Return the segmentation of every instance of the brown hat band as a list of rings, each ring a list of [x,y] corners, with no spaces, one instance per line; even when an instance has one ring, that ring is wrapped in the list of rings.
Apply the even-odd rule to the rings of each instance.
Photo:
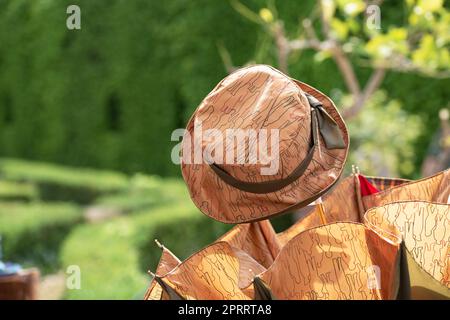
[[[285,178],[278,180],[259,182],[248,182],[236,179],[223,169],[216,164],[210,164],[211,169],[226,183],[240,190],[247,192],[259,194],[274,192],[283,188],[297,180],[305,171],[313,158],[315,149],[318,144],[318,128],[328,149],[338,149],[345,148],[345,143],[343,140],[336,123],[333,120],[326,112],[323,108],[322,104],[315,98],[307,93],[306,96],[311,107],[311,128],[312,144],[308,153],[305,158],[290,175]]]
[[[217,175],[226,183],[240,190],[247,192],[260,194],[274,192],[279,190],[290,184],[299,178],[304,172],[313,158],[315,148],[318,142],[317,131],[317,119],[314,108],[311,112],[312,118],[312,125],[311,129],[313,142],[307,155],[305,158],[290,175],[283,179],[260,182],[248,182],[236,179],[223,169],[216,164],[210,164],[210,166]]]

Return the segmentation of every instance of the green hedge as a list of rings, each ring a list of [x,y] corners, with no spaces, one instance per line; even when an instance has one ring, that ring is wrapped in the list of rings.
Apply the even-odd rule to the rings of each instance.
[[[154,239],[157,239],[183,260],[193,253],[214,241],[233,226],[214,221],[200,213],[198,210],[193,208],[188,211],[185,208],[181,209],[168,207],[160,210],[160,218],[155,221],[151,221],[152,215],[144,215],[135,220],[140,222],[137,234],[136,241],[137,247],[140,254],[140,270],[155,270],[160,257],[161,251],[155,244]],[[184,210],[190,213],[182,215],[178,213]]]
[[[57,203],[52,204],[36,203],[25,204],[21,203],[0,203],[0,233],[3,239],[3,248],[4,260],[17,262],[29,266],[37,266],[45,273],[57,270],[59,265],[59,250],[62,242],[72,228],[82,221],[82,211],[76,206],[67,204]]]
[[[80,166],[99,167],[132,172],[140,171],[165,175],[179,174],[179,168],[170,161],[170,134],[174,128],[184,127],[187,119],[201,100],[226,73],[217,48],[220,43],[229,50],[235,65],[241,65],[255,58],[256,48],[265,41],[259,26],[248,21],[237,13],[227,1],[196,0],[160,1],[136,0],[131,1],[111,0],[53,0],[41,1],[19,0],[5,0],[0,2],[0,136],[0,155],[56,162]],[[417,145],[417,169],[438,122],[436,111],[447,105],[449,80],[433,80],[409,74],[390,74],[382,87],[400,101],[408,112],[421,114],[426,129]],[[291,74],[329,94],[333,88],[343,88],[343,81],[333,62],[315,63],[311,52],[306,52],[291,61]],[[276,1],[279,14],[285,21],[288,35],[297,31],[299,19],[309,16],[314,0],[306,1]],[[81,9],[82,30],[72,31],[65,27],[66,9],[69,4],[78,4]],[[402,2],[383,3],[383,24],[402,20]],[[256,57],[256,62],[277,64],[273,49]],[[255,11],[267,5],[265,1],[241,0]],[[356,70],[360,78],[367,79],[370,70],[361,66]]]
[[[78,265],[81,269],[81,290],[67,290],[66,299],[131,299],[142,294],[150,280],[146,272],[157,259],[161,251],[153,244],[153,239],[159,235],[159,230],[167,229],[169,234],[166,238],[172,237],[186,246],[180,248],[181,252],[188,252],[197,247],[192,241],[192,237],[186,237],[186,233],[193,235],[199,232],[200,238],[206,237],[199,246],[214,238],[210,236],[210,226],[215,224],[208,219],[203,217],[191,203],[186,188],[180,179],[163,179],[141,175],[136,175],[130,181],[129,191],[121,195],[100,198],[96,205],[108,205],[125,210],[137,210],[142,204],[145,208],[148,204],[152,208],[129,215],[120,216],[100,224],[90,224],[80,225],[71,232],[65,240],[61,254],[61,260],[64,268],[70,265]],[[126,200],[126,193],[134,194],[134,198],[147,195],[149,199],[147,203],[143,197],[137,204]],[[200,229],[195,229],[195,222],[202,217],[205,225]],[[179,229],[178,235],[174,235],[173,231]],[[163,242],[165,237],[160,237]],[[180,237],[185,238],[181,242]]]
[[[22,183],[10,181],[0,181],[0,201],[28,201],[37,200],[39,196],[38,191],[34,184],[28,183]]]
[[[140,174],[136,174],[130,180],[129,187],[120,193],[105,195],[97,199],[94,205],[98,207],[103,207],[110,208],[122,213],[130,213],[154,207],[172,203],[173,201],[186,200],[188,199],[185,188],[186,188],[184,183],[181,179],[171,178],[162,178],[155,176],[149,176]]]
[[[89,203],[102,194],[116,192],[123,190],[128,187],[128,179],[126,175],[116,172],[87,169],[79,169],[45,163],[33,162],[14,159],[0,159],[0,178],[7,180],[32,183],[37,185],[40,199],[47,201],[70,201],[82,203]]]
[[[81,269],[81,290],[67,290],[66,299],[119,299],[142,298],[142,293],[149,284],[150,278],[147,274],[148,270],[155,270],[161,251],[154,243],[154,239],[158,239],[181,259],[185,259],[194,252],[214,241],[233,226],[216,222],[200,213],[187,198],[187,193],[180,192],[178,202],[126,216],[117,218],[102,224],[92,225],[83,225],[76,228],[65,241],[62,252],[63,266],[78,265]],[[278,230],[286,228],[290,223],[290,216],[275,219],[274,223]]]
[[[140,260],[142,255],[158,256],[160,249],[154,245],[147,253],[140,252],[139,244],[153,237],[156,228],[173,219],[180,219],[180,223],[186,224],[186,219],[196,220],[199,214],[190,206],[173,206],[165,208],[159,208],[145,213],[122,217],[97,225],[85,225],[77,227],[66,240],[61,255],[63,266],[78,265],[81,270],[81,290],[68,290],[65,298],[72,299],[131,299],[144,290],[149,283],[150,277],[145,273],[149,266],[143,266]],[[204,229],[201,234],[207,234]],[[188,243],[184,240],[179,242]]]
[[[153,240],[157,239],[183,260],[193,253],[214,241],[234,226],[214,221],[210,218],[205,216],[196,209],[192,209],[192,215],[177,215],[175,211],[181,209],[169,208],[161,209],[161,215],[166,212],[167,217],[159,219],[155,221],[150,221],[152,215],[143,215],[135,221],[140,221],[140,226],[138,234],[137,243],[140,254],[140,270],[146,270],[150,269],[154,271],[160,258],[160,253]],[[289,214],[272,220],[272,224],[277,231],[282,231],[292,224],[292,218]]]
[[[132,234],[134,226],[128,219],[121,219],[100,224],[79,226],[69,235],[64,244],[61,255],[63,266],[78,265],[81,271],[81,290],[68,290],[65,298],[72,299],[131,299],[136,293],[144,288],[147,280],[145,275],[138,267],[138,254],[132,243]]]

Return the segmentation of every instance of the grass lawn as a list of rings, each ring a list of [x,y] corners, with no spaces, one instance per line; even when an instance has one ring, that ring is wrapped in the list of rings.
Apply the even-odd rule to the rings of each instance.
[[[0,233],[4,238],[5,258],[29,266],[38,266],[43,274],[53,273],[65,276],[66,268],[72,265],[79,266],[81,271],[81,289],[66,289],[63,298],[72,299],[141,299],[150,281],[147,269],[155,270],[161,252],[154,242],[156,237],[182,260],[215,240],[233,226],[216,222],[200,213],[190,199],[185,183],[179,178],[162,178],[140,174],[127,176],[120,173],[65,167],[17,160],[3,159],[0,163],[0,181],[4,182],[4,200],[1,195],[2,187],[0,182]],[[90,223],[85,218],[85,210],[90,207],[112,209],[119,213]],[[21,201],[5,201],[16,197],[7,197],[8,193],[20,195]],[[275,225],[286,225],[286,218],[275,219]],[[47,194],[53,188],[55,193]]]

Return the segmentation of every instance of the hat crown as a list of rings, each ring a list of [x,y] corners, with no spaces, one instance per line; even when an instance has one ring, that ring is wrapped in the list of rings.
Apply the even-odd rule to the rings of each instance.
[[[228,223],[241,223],[263,219],[307,205],[325,193],[335,184],[342,172],[348,151],[349,139],[345,124],[332,100],[318,90],[307,84],[290,78],[272,67],[260,65],[239,69],[221,81],[201,103],[188,123],[181,147],[182,153],[181,170],[192,199],[201,212],[217,220]]]
[[[243,181],[258,182],[284,178],[290,174],[306,156],[310,148],[311,140],[311,108],[301,88],[287,76],[269,66],[257,65],[238,70],[225,78],[214,89],[203,101],[195,113],[194,126],[199,130],[195,130],[193,139],[197,145],[201,147],[205,160],[216,163],[234,177]]]

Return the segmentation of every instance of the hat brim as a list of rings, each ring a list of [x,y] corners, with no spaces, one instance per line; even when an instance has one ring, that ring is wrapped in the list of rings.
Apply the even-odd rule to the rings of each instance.
[[[197,164],[190,164],[182,163],[181,168],[183,177],[188,186],[190,195],[196,206],[207,216],[224,223],[245,223],[270,218],[305,206],[314,201],[328,191],[337,181],[341,175],[347,158],[349,146],[349,138],[346,126],[342,118],[332,100],[318,90],[302,82],[292,79],[302,91],[313,96],[321,102],[324,108],[337,124],[346,146],[344,149],[327,149],[321,137],[319,141],[319,148],[315,149],[313,157],[303,175],[291,184],[277,191],[264,194],[258,194],[246,192],[229,185],[219,178],[207,163]],[[190,120],[186,129],[192,133],[195,115]]]

